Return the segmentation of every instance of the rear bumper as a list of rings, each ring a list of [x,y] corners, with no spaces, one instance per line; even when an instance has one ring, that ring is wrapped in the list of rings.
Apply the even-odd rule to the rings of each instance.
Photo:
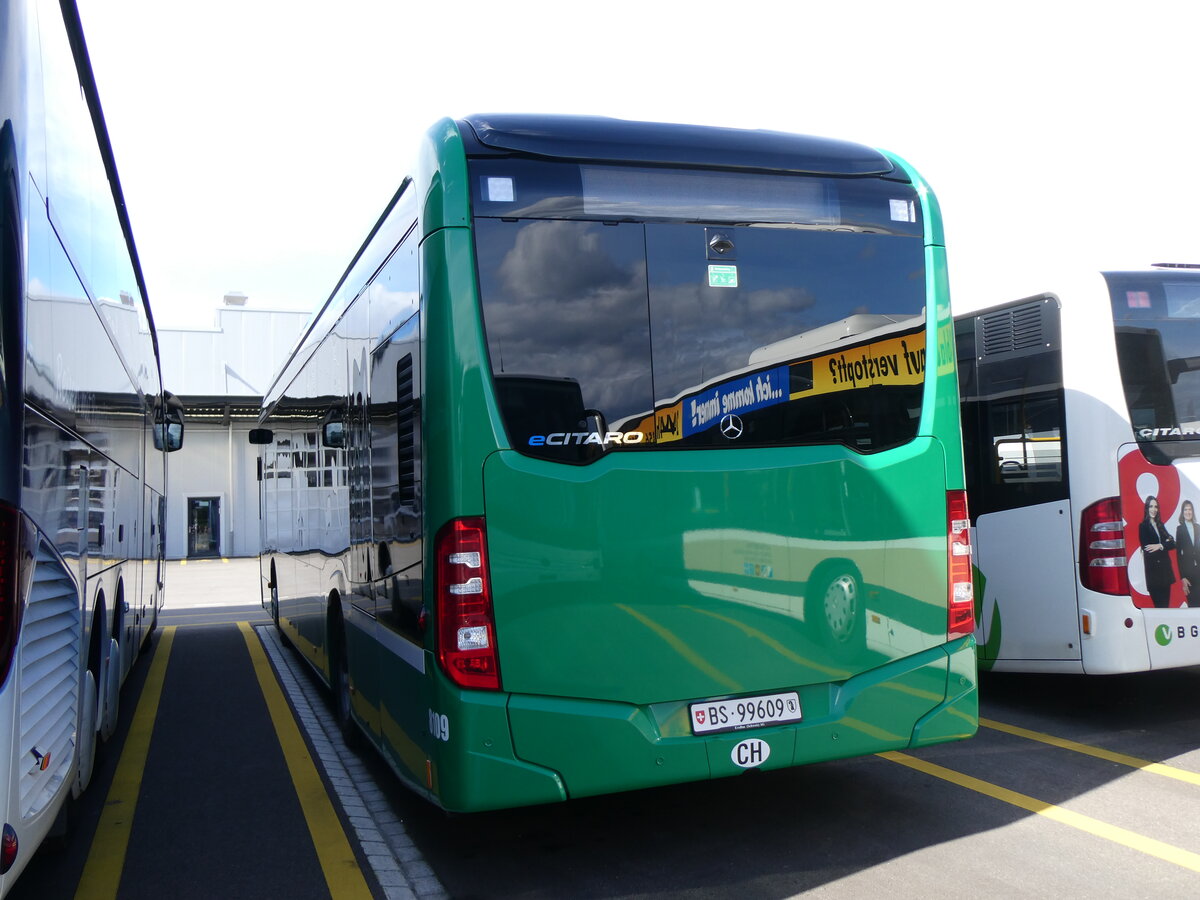
[[[704,736],[692,736],[687,701],[638,705],[518,694],[505,697],[462,694],[463,722],[475,723],[455,746],[443,746],[435,791],[445,808],[467,811],[529,804],[736,775],[746,770],[735,762],[735,747],[750,737],[769,744],[764,770],[968,738],[977,730],[978,708],[975,643],[968,637],[885,665],[847,680],[798,688],[805,720],[798,723]],[[508,730],[512,745],[482,735]]]

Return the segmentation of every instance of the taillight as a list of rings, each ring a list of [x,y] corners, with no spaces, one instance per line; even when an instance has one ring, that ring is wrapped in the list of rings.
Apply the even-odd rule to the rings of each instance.
[[[949,573],[947,633],[950,637],[971,634],[975,628],[972,560],[966,491],[947,491],[948,569]]]
[[[1111,595],[1130,595],[1123,519],[1119,497],[1108,497],[1086,507],[1081,516],[1079,565],[1081,585],[1090,590]]]
[[[435,586],[439,662],[446,673],[456,684],[466,688],[500,690],[496,636],[487,556],[484,520],[480,517],[452,520],[439,533],[435,541],[437,581]]]
[[[22,607],[20,592],[20,520],[17,511],[6,505],[0,504],[0,686],[6,681],[15,653],[20,626]]]
[[[0,838],[0,874],[5,874],[10,870],[18,855],[18,839],[15,831],[11,825],[7,824],[3,826],[2,838]]]

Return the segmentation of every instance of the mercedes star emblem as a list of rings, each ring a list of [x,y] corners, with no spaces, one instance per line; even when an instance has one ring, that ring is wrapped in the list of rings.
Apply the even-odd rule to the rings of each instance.
[[[727,414],[720,420],[720,430],[723,436],[730,440],[735,440],[741,436],[743,432],[743,426],[741,418],[735,414]]]

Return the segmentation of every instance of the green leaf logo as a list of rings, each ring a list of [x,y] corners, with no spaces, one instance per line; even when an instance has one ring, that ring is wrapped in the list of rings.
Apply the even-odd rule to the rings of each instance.
[[[1164,624],[1160,624],[1155,630],[1155,638],[1158,644],[1164,647],[1170,644],[1172,639],[1171,626]]]

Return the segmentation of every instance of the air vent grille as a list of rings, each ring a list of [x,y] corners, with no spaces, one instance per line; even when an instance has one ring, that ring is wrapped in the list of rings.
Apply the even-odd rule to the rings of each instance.
[[[18,749],[22,755],[19,765],[21,815],[26,818],[36,815],[57,795],[72,763],[76,736],[80,641],[80,611],[75,583],[43,541],[40,545],[22,629],[20,656],[20,741]]]
[[[1004,353],[1018,352],[1043,346],[1046,342],[1043,326],[1042,301],[992,312],[980,318],[980,355],[986,357]]]

